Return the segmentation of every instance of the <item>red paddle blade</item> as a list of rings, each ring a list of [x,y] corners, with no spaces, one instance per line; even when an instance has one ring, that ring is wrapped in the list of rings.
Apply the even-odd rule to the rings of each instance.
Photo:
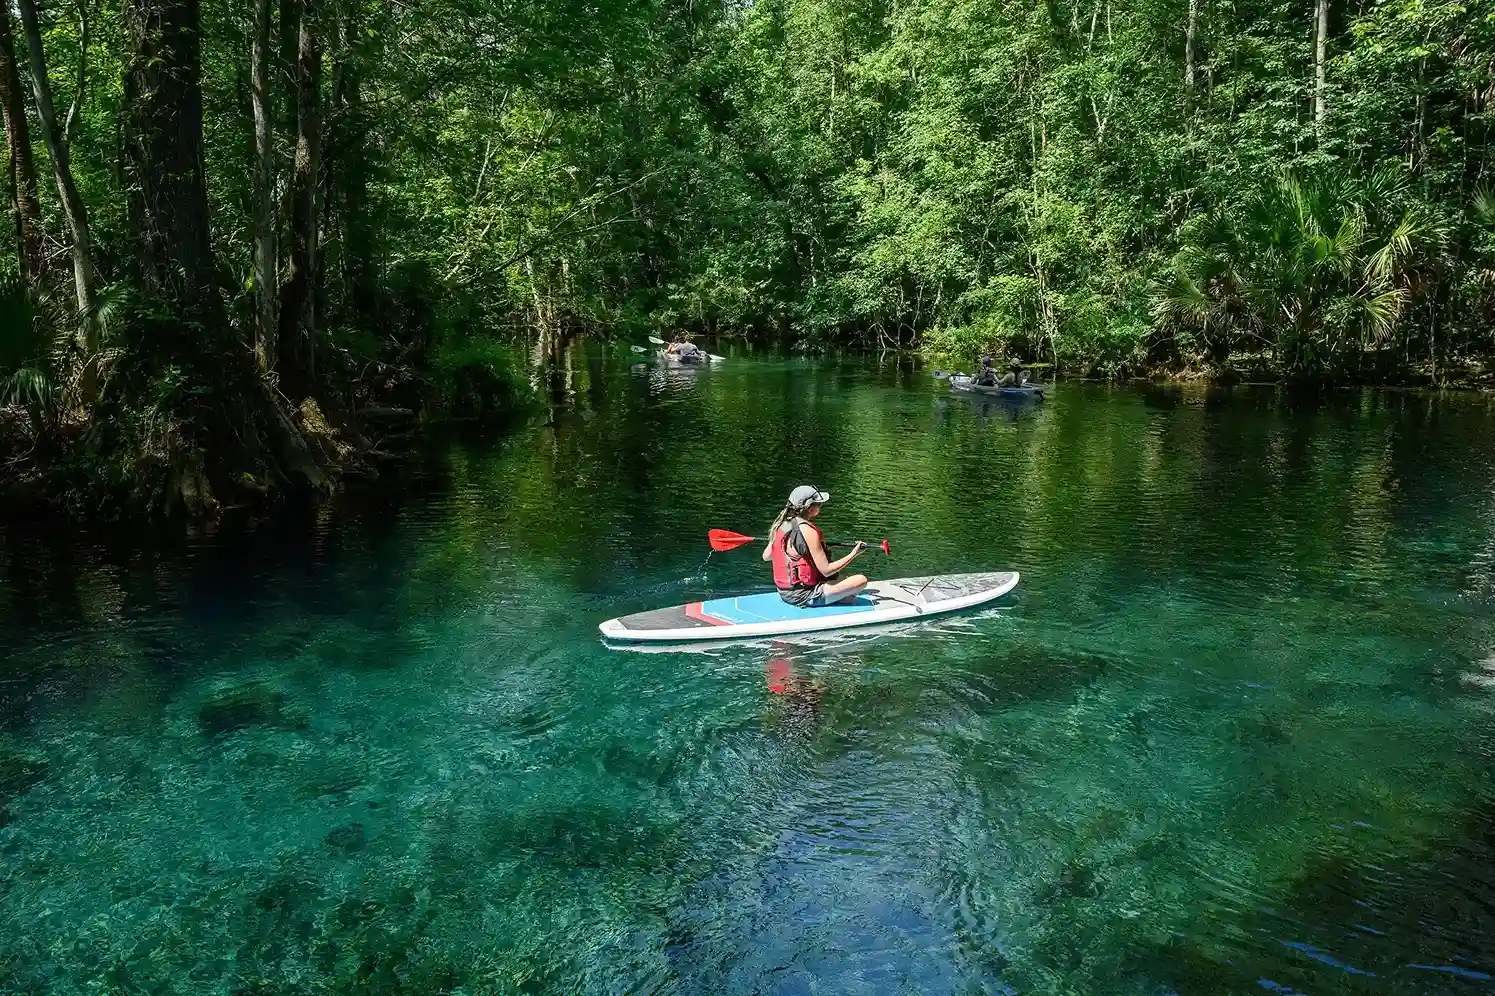
[[[888,540],[883,540],[880,545],[880,550],[887,556],[891,556],[890,546]]]
[[[729,551],[747,543],[754,542],[756,538],[722,529],[713,529],[708,532],[708,537],[711,547],[714,551],[723,552]]]

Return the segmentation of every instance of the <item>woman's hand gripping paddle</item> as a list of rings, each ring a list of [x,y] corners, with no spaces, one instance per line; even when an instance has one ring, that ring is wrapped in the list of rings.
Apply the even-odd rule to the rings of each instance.
[[[726,552],[737,548],[748,543],[756,542],[757,538],[721,529],[713,529],[708,532],[708,539],[713,550],[719,552]],[[877,542],[870,542],[864,541],[864,545],[868,548],[881,550],[886,556],[892,556],[888,540],[882,540]],[[827,544],[834,547],[849,546],[853,543],[840,542]]]

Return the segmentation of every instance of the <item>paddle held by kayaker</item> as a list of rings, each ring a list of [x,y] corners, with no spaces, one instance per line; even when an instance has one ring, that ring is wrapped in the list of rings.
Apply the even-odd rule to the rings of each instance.
[[[829,561],[824,540],[818,527],[808,520],[817,516],[830,495],[813,486],[803,485],[794,489],[770,530],[769,541],[762,553],[762,560],[773,563],[773,577],[781,598],[788,603],[804,609],[854,601],[869,582],[865,576],[857,574],[843,580],[837,577],[865,548],[859,540],[847,555],[835,561]]]

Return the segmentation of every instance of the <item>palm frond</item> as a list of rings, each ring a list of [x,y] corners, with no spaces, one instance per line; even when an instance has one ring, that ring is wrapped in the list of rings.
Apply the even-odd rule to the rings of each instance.
[[[37,319],[36,303],[30,290],[18,276],[0,278],[0,373],[18,368],[36,360],[44,352],[44,334]]]
[[[1159,321],[1172,321],[1184,326],[1202,327],[1225,307],[1220,288],[1229,284],[1230,272],[1226,261],[1198,246],[1183,247],[1175,257],[1173,268],[1166,279],[1152,285],[1152,313]]]
[[[1314,191],[1299,178],[1290,174],[1281,179],[1281,191],[1289,217],[1302,237],[1313,238],[1323,234],[1316,209]]]
[[[1167,283],[1158,287],[1153,295],[1152,312],[1155,318],[1161,321],[1173,321],[1186,325],[1202,324],[1210,313],[1211,303],[1203,288],[1194,280],[1185,275],[1176,274]]]
[[[1398,203],[1402,201],[1407,191],[1408,179],[1405,169],[1398,165],[1385,164],[1375,169],[1363,182],[1356,194],[1355,199],[1373,210],[1389,208],[1394,210]]]
[[[1363,314],[1370,341],[1377,345],[1382,345],[1389,339],[1400,316],[1406,299],[1406,291],[1401,288],[1392,288],[1376,294],[1360,296],[1356,299]]]
[[[136,299],[135,289],[129,282],[121,281],[103,288],[99,293],[91,318],[98,326],[102,334],[101,338],[109,336],[112,332],[117,331],[133,307]]]
[[[1446,234],[1424,214],[1413,209],[1408,209],[1387,237],[1385,243],[1366,261],[1365,272],[1367,283],[1377,287],[1388,287],[1397,282],[1402,273],[1423,243],[1438,243]]]
[[[1488,188],[1481,188],[1476,192],[1471,206],[1478,220],[1485,224],[1495,224],[1495,192]]]
[[[35,414],[49,411],[55,394],[52,379],[45,371],[35,367],[21,367],[0,381],[0,407],[18,405]]]
[[[1326,241],[1326,251],[1322,260],[1339,273],[1348,275],[1354,271],[1364,239],[1365,227],[1363,218],[1358,210],[1348,210],[1342,219],[1335,235]]]

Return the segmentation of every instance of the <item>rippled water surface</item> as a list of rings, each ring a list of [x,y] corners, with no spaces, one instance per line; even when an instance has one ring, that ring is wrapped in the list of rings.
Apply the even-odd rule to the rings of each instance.
[[[442,443],[395,493],[350,498],[299,522],[240,527],[149,551],[12,522],[0,558],[0,992],[283,994],[380,993],[1460,993],[1495,989],[1495,500],[1495,414],[1483,398],[1406,394],[1134,391],[1066,384],[1041,408],[948,396],[925,373],[872,364],[746,360],[700,374],[632,371],[617,353],[577,360],[572,406],[510,432]],[[595,624],[621,613],[766,585],[755,547],[707,558],[706,529],[762,530],[791,486],[807,480],[834,493],[822,522],[832,535],[891,539],[895,559],[864,561],[874,576],[1017,568],[1018,592],[984,612],[873,635],[642,654],[601,645]]]

